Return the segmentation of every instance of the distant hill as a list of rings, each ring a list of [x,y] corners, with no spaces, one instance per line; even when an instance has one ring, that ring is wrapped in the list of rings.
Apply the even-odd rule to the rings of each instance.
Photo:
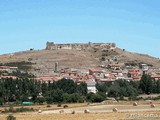
[[[151,66],[160,68],[160,60],[157,58],[152,57],[148,55],[135,53],[129,52],[119,48],[111,49],[107,49],[95,48],[97,49],[78,50],[74,50],[70,49],[66,50],[66,49],[46,50],[32,50],[20,52],[17,52],[12,54],[0,55],[0,57],[1,63],[5,63],[23,61],[29,62],[33,63],[30,72],[36,73],[38,75],[43,75],[52,74],[54,70],[55,64],[57,61],[58,63],[58,69],[70,68],[85,69],[97,67],[102,65],[106,65],[112,63],[118,63],[126,65],[130,65],[129,64],[138,66],[139,63],[145,63]]]

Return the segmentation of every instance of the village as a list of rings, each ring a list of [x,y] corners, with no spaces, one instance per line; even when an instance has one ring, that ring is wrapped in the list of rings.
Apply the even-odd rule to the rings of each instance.
[[[87,83],[88,94],[89,93],[95,93],[97,92],[96,87],[96,83],[104,84],[105,83],[112,83],[112,84],[117,80],[136,81],[140,81],[143,74],[147,74],[151,75],[152,78],[156,80],[160,79],[159,71],[160,70],[153,67],[151,67],[146,64],[141,64],[141,66],[140,67],[136,67],[126,66],[123,64],[108,64],[108,66],[105,66],[103,65],[96,68],[92,68],[81,70],[83,69],[76,69],[72,68],[70,69],[68,68],[59,70],[58,65],[59,67],[58,62],[55,63],[55,67],[53,70],[52,75],[47,75],[35,76],[35,78],[34,79],[43,83],[44,81],[45,83],[52,82],[60,80],[63,78],[72,80],[76,83],[78,84],[83,83]],[[10,78],[15,79],[19,78],[17,76],[9,75],[10,73],[15,72],[18,70],[18,67],[12,66],[0,66],[1,75],[0,78]]]

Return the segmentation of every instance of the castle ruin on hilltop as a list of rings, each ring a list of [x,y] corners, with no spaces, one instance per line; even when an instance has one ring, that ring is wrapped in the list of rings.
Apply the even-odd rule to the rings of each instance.
[[[109,50],[114,49],[115,49],[116,45],[115,43],[91,43],[91,42],[84,44],[79,43],[71,44],[56,44],[53,42],[47,42],[46,45],[46,50],[55,50],[59,49],[74,50],[88,50],[96,48],[99,49],[108,50],[111,49]]]

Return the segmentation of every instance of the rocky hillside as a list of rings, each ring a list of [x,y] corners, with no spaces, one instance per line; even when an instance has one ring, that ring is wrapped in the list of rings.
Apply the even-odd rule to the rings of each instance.
[[[119,48],[115,48],[114,50],[104,50],[100,49],[88,50],[66,50],[62,49],[54,50],[33,50],[21,52],[19,52],[11,54],[1,55],[0,56],[1,63],[7,63],[12,62],[25,61],[33,63],[31,68],[34,68],[29,71],[35,73],[38,75],[43,75],[52,74],[54,70],[55,64],[57,61],[58,63],[58,69],[70,68],[85,69],[96,67],[102,65],[106,65],[112,63],[120,63],[125,65],[126,64],[131,63],[135,65],[137,65],[140,63],[146,63],[152,66],[156,67],[160,67],[160,60],[157,58],[152,57],[148,55],[134,53],[123,50]]]

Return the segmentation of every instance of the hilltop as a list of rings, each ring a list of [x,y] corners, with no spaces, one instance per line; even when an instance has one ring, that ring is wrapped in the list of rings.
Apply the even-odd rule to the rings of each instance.
[[[53,73],[55,67],[55,63],[58,62],[58,69],[71,68],[79,69],[83,69],[94,68],[100,66],[104,66],[111,63],[117,63],[125,65],[130,65],[134,67],[138,66],[139,63],[145,63],[149,65],[150,66],[158,68],[160,67],[160,60],[151,56],[143,54],[134,53],[126,51],[125,49],[117,48],[114,43],[105,43],[87,44],[61,44],[55,45],[54,43],[50,43],[48,42],[46,46],[46,49],[40,50],[34,50],[32,49],[27,51],[17,52],[12,54],[0,55],[1,64],[2,63],[18,62],[22,61],[31,62],[32,64],[32,69],[29,71],[35,73],[38,75],[48,75]],[[53,47],[51,50],[51,46],[55,46],[57,47]]]

